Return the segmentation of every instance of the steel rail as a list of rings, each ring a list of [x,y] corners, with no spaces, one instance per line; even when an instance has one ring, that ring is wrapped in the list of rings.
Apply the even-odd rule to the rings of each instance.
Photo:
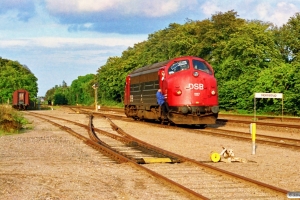
[[[279,127],[284,127],[291,128],[300,129],[300,125],[295,124],[281,123],[265,122],[253,121],[247,120],[243,120],[227,119],[217,119],[217,123],[241,123],[245,124],[256,123],[258,125],[270,126]]]
[[[183,161],[188,161],[199,166],[207,168],[220,173],[225,174],[234,178],[238,178],[241,180],[257,185],[279,193],[285,195],[289,192],[288,191],[281,188],[276,187],[259,181],[242,176],[225,170],[218,168],[212,166],[201,162],[196,161],[193,159],[188,158],[162,149],[160,150],[165,151],[173,156],[178,158]],[[149,144],[144,142],[124,132],[121,128],[116,125],[110,120],[112,124],[115,128],[115,130],[124,136],[130,138],[137,141],[141,144],[143,143],[146,145],[151,145]],[[99,114],[101,115],[107,118],[105,114]]]
[[[192,199],[198,199],[209,200],[209,198],[202,195],[180,184],[175,182],[168,178],[137,163],[127,158],[122,155],[117,153],[110,148],[92,140],[83,136],[69,128],[61,125],[48,119],[47,119],[36,114],[28,113],[27,111],[27,114],[34,116],[46,121],[51,124],[58,127],[63,130],[67,132],[86,143],[88,145],[99,151],[105,155],[111,158],[120,163],[129,163],[130,165],[145,171],[153,176],[157,178],[161,181],[170,185],[180,192]],[[90,126],[92,123],[89,124],[91,130],[92,130],[92,126]],[[52,116],[47,116],[51,118]],[[58,118],[54,117],[53,118],[57,119]]]
[[[261,144],[268,144],[270,145],[283,147],[298,150],[300,150],[300,145],[294,144],[284,143],[281,141],[289,141],[292,143],[300,143],[300,140],[291,138],[287,138],[272,136],[263,135],[257,134],[256,141],[256,143]],[[241,132],[228,130],[223,130],[206,127],[208,128],[197,130],[189,129],[189,131],[191,131],[195,133],[199,133],[200,132],[204,134],[211,135],[215,135],[217,134],[223,137],[224,137],[247,141],[251,140],[251,136],[250,133]],[[97,113],[92,113],[95,115],[103,116],[121,119],[121,120],[128,119],[122,116],[117,116],[109,114]],[[165,125],[157,124],[155,125],[160,126],[166,127]],[[237,123],[240,120],[236,120]],[[277,142],[275,141],[271,141],[273,140],[277,140]],[[234,134],[229,134],[229,133],[233,133]],[[179,128],[181,127],[177,127],[175,128]],[[266,139],[261,139],[264,138]]]
[[[300,145],[295,144],[298,143],[300,144],[300,140],[291,138],[286,138],[273,136],[263,135],[257,134],[256,137],[255,142],[259,144],[268,144],[270,145],[283,147],[298,150],[300,150]],[[215,135],[217,134],[224,137],[228,137],[240,140],[241,139],[247,141],[251,141],[251,135],[252,134],[243,132],[228,130],[224,130],[209,128],[204,129],[206,130],[202,130],[199,132],[211,135]],[[286,142],[290,142],[291,143],[286,143]]]
[[[271,185],[242,176],[217,168],[213,167],[213,166],[202,163],[189,158],[184,157],[180,155],[160,149],[160,151],[167,153],[165,154],[170,154],[173,156],[178,158],[182,161],[188,161],[202,167],[205,167],[219,173],[226,174],[234,178],[238,178],[241,180],[263,187],[272,191],[275,191],[280,193],[281,194],[287,194],[288,191]],[[110,120],[114,129],[122,135],[128,138],[130,138],[136,141],[140,144],[141,144],[150,145],[133,137],[124,132],[121,128],[118,127]],[[103,116],[107,118],[108,117],[104,114],[97,113],[97,115],[99,115]],[[154,148],[158,148],[153,146],[152,146]]]
[[[72,130],[72,129],[65,126],[63,126],[57,123],[43,117],[42,117],[37,114],[35,114],[27,112],[27,114],[31,115],[46,121],[51,124],[58,127],[63,130],[69,133],[79,139],[83,141],[83,142],[96,149],[105,155],[111,158],[114,158],[114,160],[120,163],[128,162],[129,159],[124,156],[113,151],[102,145],[100,145],[96,142]],[[84,127],[82,124],[75,122],[72,123],[79,125],[78,124],[82,127]],[[58,118],[54,117],[52,117],[56,119]],[[47,117],[51,117],[53,116],[49,116]],[[88,128],[88,126],[85,127]]]

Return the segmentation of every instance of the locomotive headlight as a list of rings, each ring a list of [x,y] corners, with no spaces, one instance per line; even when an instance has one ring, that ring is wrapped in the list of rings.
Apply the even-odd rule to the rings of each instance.
[[[196,71],[194,71],[193,74],[196,78],[197,77],[199,76],[199,73]]]
[[[175,95],[180,96],[182,93],[183,92],[179,89],[178,88],[175,92]]]
[[[216,94],[215,90],[212,90],[211,92],[211,96],[212,94],[213,96]]]

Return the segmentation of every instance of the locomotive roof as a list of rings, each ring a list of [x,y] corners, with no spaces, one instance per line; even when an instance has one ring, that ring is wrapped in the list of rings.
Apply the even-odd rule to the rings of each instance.
[[[132,77],[138,76],[144,74],[152,73],[153,72],[157,72],[159,68],[160,68],[166,65],[172,60],[176,59],[174,58],[172,59],[160,62],[155,63],[153,64],[147,65],[143,67],[133,70],[129,75]],[[188,59],[195,58],[196,58],[204,61],[206,61],[201,58],[196,57],[192,56],[183,56],[178,58]]]
[[[159,68],[164,66],[169,62],[171,61],[169,60],[165,61],[164,61],[152,64],[136,69],[130,73],[131,78],[132,77],[137,76],[139,75],[148,73],[158,71]]]

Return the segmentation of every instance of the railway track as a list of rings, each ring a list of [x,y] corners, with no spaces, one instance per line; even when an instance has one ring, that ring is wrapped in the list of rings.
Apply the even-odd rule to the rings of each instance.
[[[173,153],[162,150],[137,139],[124,132],[121,128],[116,126],[113,122],[105,117],[97,117],[96,127],[94,127],[93,118],[91,115],[89,126],[81,124],[75,122],[76,125],[83,127],[89,131],[90,139],[75,133],[70,129],[60,125],[56,124],[58,126],[97,149],[106,155],[119,162],[126,162],[146,171],[152,175],[166,183],[170,184],[178,190],[195,199],[229,199],[236,198],[240,199],[251,198],[278,199],[286,197],[287,191],[253,180],[213,167]],[[54,124],[53,119],[67,121],[70,123],[74,123],[65,119],[55,118],[51,117],[53,120],[44,119]],[[107,123],[109,123],[117,134],[106,131],[108,130]],[[160,158],[158,163],[153,157]],[[150,165],[144,163],[157,163]],[[95,128],[99,126],[103,128]]]
[[[217,135],[221,137],[225,137],[234,139],[238,140],[242,140],[251,142],[251,136],[249,132],[245,132],[229,130],[226,130],[219,127],[218,129],[209,127],[207,127],[204,129],[199,129],[189,126],[181,127],[186,129],[190,132],[209,135]],[[276,146],[293,149],[294,150],[300,150],[300,140],[291,138],[273,136],[267,135],[257,134],[256,141],[254,141],[258,144],[263,144]],[[259,122],[258,125],[261,126],[269,126],[278,127],[293,128],[300,129],[300,125],[291,124],[287,124],[263,122]],[[94,113],[94,115],[101,116],[105,116],[110,118],[117,119],[132,121],[131,119],[123,116],[112,114]],[[251,122],[243,120],[230,120],[231,123],[240,123],[249,125]],[[79,111],[75,109],[75,112],[87,113],[87,111],[79,109]],[[156,122],[155,126],[166,127],[165,125],[157,124]],[[174,127],[168,127],[170,128],[182,128],[178,126]],[[111,111],[114,112],[116,111]],[[229,120],[224,120],[227,121]]]
[[[300,124],[300,117],[289,117],[283,116],[285,117],[277,116],[256,116],[256,120],[254,121],[254,116],[245,115],[233,114],[221,114],[219,113],[218,121],[219,123],[230,122],[240,122],[244,121],[246,123],[253,122],[263,122],[260,124],[264,124],[265,121],[267,126],[268,124],[269,123],[267,122],[276,124],[277,123],[283,123],[284,127],[285,123],[289,123]],[[102,108],[98,111],[113,112],[123,114],[124,114],[124,108],[122,108],[100,107]],[[92,107],[69,106],[68,106],[69,108],[74,109],[87,109],[91,112],[95,109]]]
[[[299,139],[295,139],[283,137],[278,137],[274,136],[264,135],[257,134],[257,138],[256,138],[255,142],[259,144],[264,144],[289,148],[296,150],[300,150],[300,141]],[[248,133],[239,131],[227,130],[218,129],[210,128],[206,128],[205,130],[201,130],[202,133],[204,133],[212,135],[218,135],[224,137],[228,137],[233,138],[239,140],[251,141],[251,135]]]
[[[236,115],[232,114],[219,114],[219,118],[217,120],[217,124],[222,125],[222,124],[233,123],[247,124],[248,125],[255,122],[256,123],[257,125],[264,126],[280,127],[300,129],[300,118],[292,117],[284,117],[283,122],[280,120],[283,118],[278,117],[258,116],[256,120],[256,121],[253,120],[253,116]],[[119,116],[125,116],[124,113],[124,109],[120,108],[111,108],[103,107],[98,111],[102,112],[101,111],[112,113],[118,113]],[[85,113],[93,112],[93,108],[81,107],[73,106],[67,106],[74,111]],[[98,113],[93,113],[96,114]]]
[[[256,121],[246,120],[229,119],[218,119],[217,122],[218,124],[235,123],[245,124],[256,123],[257,125],[264,126],[278,127],[291,128],[300,129],[300,125],[299,124],[291,123],[287,123],[279,122],[281,123],[267,122]]]
[[[282,123],[287,122],[298,123],[300,122],[300,118],[299,117],[275,116],[256,116],[254,121],[254,116],[247,115],[229,114],[219,114],[219,119],[228,119],[226,120],[234,119],[238,119],[248,121],[265,122],[277,122]]]

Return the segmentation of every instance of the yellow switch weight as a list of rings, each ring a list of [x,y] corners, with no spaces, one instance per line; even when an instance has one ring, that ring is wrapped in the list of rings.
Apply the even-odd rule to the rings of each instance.
[[[220,154],[215,152],[212,152],[210,155],[211,160],[214,162],[219,162],[221,158]]]

